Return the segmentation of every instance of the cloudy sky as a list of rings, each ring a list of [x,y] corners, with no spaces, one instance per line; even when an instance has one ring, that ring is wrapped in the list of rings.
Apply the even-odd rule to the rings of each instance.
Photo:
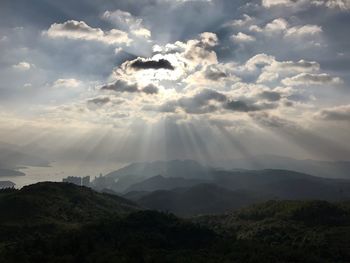
[[[350,0],[267,0],[245,1],[219,0],[59,0],[1,0],[0,6],[0,137],[2,142],[26,146],[34,152],[43,154],[51,159],[81,160],[93,162],[111,161],[128,162],[143,160],[190,158],[207,161],[271,154],[305,158],[336,160],[350,159]]]

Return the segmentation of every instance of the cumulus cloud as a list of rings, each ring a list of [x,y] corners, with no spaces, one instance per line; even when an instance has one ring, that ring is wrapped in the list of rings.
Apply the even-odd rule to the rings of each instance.
[[[262,0],[262,6],[266,8],[281,7],[286,7],[299,8],[304,9],[316,6],[329,8],[332,9],[338,9],[343,11],[347,11],[350,10],[350,1],[346,0]]]
[[[241,19],[236,19],[229,22],[225,24],[225,26],[234,27],[245,27],[253,23],[254,19],[254,18],[246,14],[243,14],[243,18]]]
[[[342,80],[338,77],[334,77],[327,74],[326,73],[320,74],[301,73],[297,75],[290,78],[286,78],[281,81],[285,85],[295,86],[302,85],[317,85],[334,84],[338,84],[342,83]]]
[[[282,18],[278,18],[268,23],[263,27],[255,25],[250,26],[249,29],[250,31],[258,33],[268,35],[266,36],[277,34],[281,34],[284,38],[289,39],[301,39],[305,38],[318,36],[322,31],[322,27],[315,25],[308,24],[304,25],[291,26],[286,19]]]
[[[105,32],[99,28],[95,28],[91,27],[83,21],[70,20],[63,23],[56,23],[52,24],[48,30],[43,33],[50,38],[64,38],[78,40],[93,41],[97,41],[109,45],[119,45],[123,44],[128,46],[132,41],[128,36],[126,32],[120,30],[114,29]]]
[[[297,26],[289,28],[288,29],[285,33],[285,37],[288,38],[302,38],[306,36],[312,36],[320,34],[322,32],[322,28],[320,26],[314,25],[305,25],[303,26]]]
[[[312,61],[301,60],[297,61],[279,61],[273,56],[261,53],[263,54],[258,54],[249,59],[245,64],[241,70],[254,71],[261,71],[256,83],[264,83],[274,81],[278,79],[283,75],[286,76],[291,75],[297,73],[303,73],[316,72],[320,70],[320,66],[318,62]]]
[[[239,34],[234,35],[233,34],[231,38],[233,42],[238,43],[245,43],[254,42],[256,40],[255,37],[251,36],[241,32],[237,33]]]

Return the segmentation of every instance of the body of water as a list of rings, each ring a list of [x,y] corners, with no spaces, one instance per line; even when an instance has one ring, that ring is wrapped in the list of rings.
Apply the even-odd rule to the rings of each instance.
[[[27,175],[23,176],[9,177],[0,177],[0,181],[11,181],[16,184],[16,188],[20,188],[26,185],[35,184],[33,183],[48,181],[58,182],[62,182],[62,179],[71,176],[77,176],[81,177],[86,176],[90,176],[92,181],[95,176],[99,176],[101,173],[104,175],[112,171],[118,170],[126,164],[95,165],[87,164],[78,164],[59,163],[53,162],[50,167],[27,167],[19,170]]]

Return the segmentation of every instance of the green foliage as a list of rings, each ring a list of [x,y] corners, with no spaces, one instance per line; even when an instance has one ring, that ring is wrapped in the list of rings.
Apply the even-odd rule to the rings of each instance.
[[[0,192],[0,209],[11,208],[9,214],[0,216],[0,262],[49,262],[78,263],[107,262],[245,262],[251,263],[278,262],[327,262],[331,263],[350,262],[350,203],[331,203],[320,201],[272,201],[242,209],[232,214],[198,217],[190,219],[181,219],[171,214],[139,209],[125,199],[97,193],[89,189],[65,184],[46,184],[32,186],[19,191]],[[20,219],[27,213],[30,220]],[[6,205],[4,201],[10,201],[13,207]]]

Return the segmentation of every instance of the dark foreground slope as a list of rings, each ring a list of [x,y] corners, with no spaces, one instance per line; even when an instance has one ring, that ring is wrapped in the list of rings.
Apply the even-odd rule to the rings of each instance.
[[[126,199],[113,195],[99,193],[89,188],[76,186],[76,185],[65,183],[59,183],[45,182],[24,187],[20,190],[6,190],[0,191],[0,224],[5,225],[32,224],[39,224],[43,222],[48,223],[78,223],[85,222],[117,214],[127,213],[140,208],[137,205]]]
[[[49,200],[62,207],[72,207],[72,197],[78,196],[79,213],[73,213],[68,221],[63,219],[58,215],[41,208],[31,215],[30,224],[14,218],[12,225],[10,218],[0,221],[0,262],[82,262],[249,262],[350,262],[350,205],[346,203],[332,203],[317,201],[273,201],[242,209],[232,214],[201,217],[184,220],[169,214],[137,209],[125,200],[97,193],[84,188],[61,184],[49,184],[46,192],[44,185],[33,185],[28,195],[36,201],[34,207],[42,207],[41,202],[49,205]],[[20,204],[26,199],[21,191],[12,192],[0,192],[1,199],[9,195]],[[88,217],[85,221],[81,215],[89,214],[93,208],[98,213],[93,218]],[[120,205],[126,202],[128,209],[120,211]],[[67,209],[67,216],[76,209]],[[107,206],[109,211],[105,213]]]
[[[218,214],[234,210],[255,203],[260,202],[263,200],[267,200],[268,196],[262,196],[248,191],[242,190],[231,191],[231,190],[212,184],[199,184],[194,186],[169,190],[160,190],[149,193],[144,193],[139,197],[133,197],[135,202],[146,208],[162,211],[167,211],[173,213],[178,216],[183,216],[187,217],[202,214]]]

